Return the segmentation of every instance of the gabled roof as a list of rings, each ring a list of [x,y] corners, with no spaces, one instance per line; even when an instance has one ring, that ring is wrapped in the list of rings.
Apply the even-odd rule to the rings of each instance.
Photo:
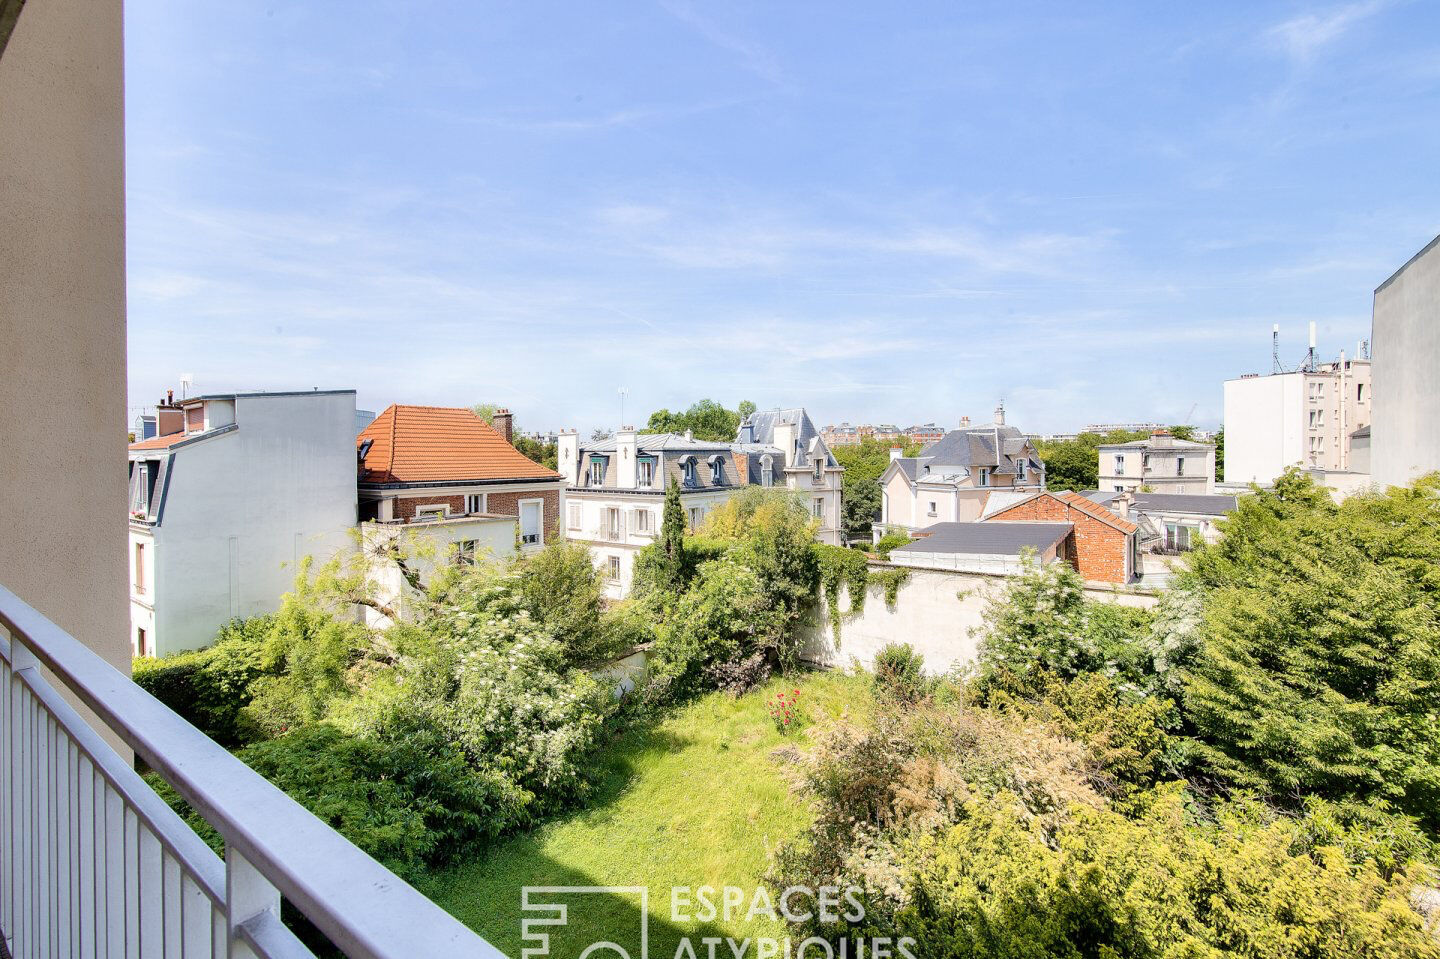
[[[374,484],[457,482],[488,480],[558,480],[561,475],[522,456],[498,431],[468,409],[418,406],[390,405],[357,436],[357,449],[370,443],[359,465],[359,482]]]
[[[1050,497],[1067,506],[1092,517],[1128,535],[1139,531],[1139,526],[1135,523],[1120,517],[1105,507],[1078,493],[1071,491],[1053,491],[1048,490],[1035,493],[1005,507],[986,518],[985,522],[1013,522],[1001,518],[1003,513],[1039,497]]]

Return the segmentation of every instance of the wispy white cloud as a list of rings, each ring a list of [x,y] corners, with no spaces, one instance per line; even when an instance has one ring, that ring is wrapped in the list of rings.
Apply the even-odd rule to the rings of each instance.
[[[776,55],[762,43],[721,27],[710,18],[701,14],[689,0],[661,0],[661,7],[677,19],[691,27],[710,43],[736,56],[737,62],[742,69],[778,87],[787,87],[791,84]]]
[[[1297,62],[1308,63],[1355,26],[1390,5],[1391,0],[1364,0],[1320,12],[1308,13],[1289,19],[1274,26],[1266,32],[1267,39]]]

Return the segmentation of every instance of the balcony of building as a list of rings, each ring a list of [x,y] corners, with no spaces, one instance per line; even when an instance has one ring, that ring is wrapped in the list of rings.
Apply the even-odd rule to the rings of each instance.
[[[348,957],[465,957],[500,959],[503,955],[16,596],[0,585],[0,914],[4,945],[15,959],[104,956],[304,958],[315,954],[281,919],[282,899]],[[224,838],[223,860],[155,793],[101,732],[128,746]],[[70,705],[73,697],[99,719],[94,728]]]

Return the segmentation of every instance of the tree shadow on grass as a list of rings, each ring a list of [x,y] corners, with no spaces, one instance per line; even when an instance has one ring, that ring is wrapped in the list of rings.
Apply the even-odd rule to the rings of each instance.
[[[489,888],[490,902],[447,900],[447,907],[510,957],[520,957],[522,950],[537,950],[529,955],[558,959],[577,959],[590,948],[593,959],[670,959],[676,955],[682,939],[688,937],[698,957],[708,954],[702,938],[724,938],[727,932],[715,925],[693,922],[682,924],[672,921],[670,888],[645,888],[638,878],[636,888],[596,882],[593,877],[539,854],[529,861],[525,875]]]

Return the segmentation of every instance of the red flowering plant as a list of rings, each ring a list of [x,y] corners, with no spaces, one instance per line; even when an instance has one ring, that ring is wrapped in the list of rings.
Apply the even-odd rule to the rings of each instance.
[[[778,731],[783,735],[798,727],[801,719],[799,707],[800,690],[794,689],[788,693],[783,690],[768,702],[769,713]]]

